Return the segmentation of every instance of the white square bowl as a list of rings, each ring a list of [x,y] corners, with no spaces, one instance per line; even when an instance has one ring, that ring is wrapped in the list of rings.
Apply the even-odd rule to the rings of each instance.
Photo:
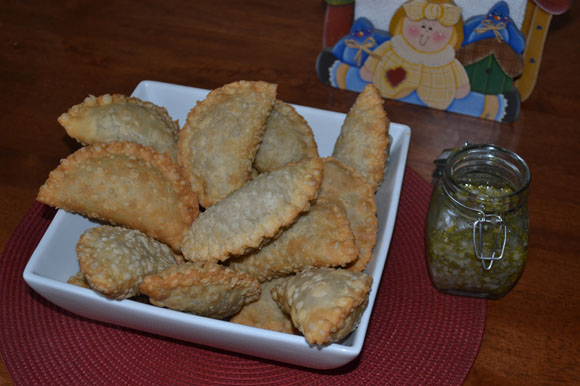
[[[65,309],[88,318],[195,343],[296,365],[319,369],[329,369],[339,367],[351,361],[360,354],[385,264],[395,222],[410,138],[410,127],[391,122],[390,133],[393,139],[390,150],[389,167],[382,186],[376,194],[379,226],[376,245],[373,251],[373,257],[365,271],[374,279],[367,308],[356,330],[343,341],[322,347],[310,346],[302,336],[275,332],[189,314],[129,300],[111,300],[94,291],[66,283],[69,277],[77,273],[79,269],[75,248],[80,235],[88,228],[99,225],[82,216],[59,210],[35,250],[25,268],[23,276],[28,285],[48,300]],[[170,115],[183,124],[189,111],[197,101],[206,97],[207,90],[151,81],[142,81],[133,92],[133,96],[166,107]],[[320,156],[330,155],[346,114],[293,105],[308,122],[313,130]]]

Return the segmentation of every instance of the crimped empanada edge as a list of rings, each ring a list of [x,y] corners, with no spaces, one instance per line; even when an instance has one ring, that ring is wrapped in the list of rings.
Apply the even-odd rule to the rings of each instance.
[[[81,163],[86,160],[106,156],[111,154],[135,157],[153,165],[170,181],[175,190],[178,200],[182,204],[180,211],[183,221],[190,224],[194,221],[199,213],[198,199],[179,169],[169,156],[163,153],[158,153],[154,148],[127,141],[96,144],[81,148],[60,161],[58,167],[51,171],[47,180],[40,188],[36,198],[39,202],[66,210],[59,202],[56,192],[66,173],[73,168],[75,164]],[[106,221],[111,221],[96,214],[86,214],[91,217]],[[189,227],[185,227],[180,239],[183,239]]]
[[[194,172],[195,168],[190,161],[192,148],[191,144],[195,139],[196,132],[194,128],[197,120],[213,108],[232,96],[246,92],[251,92],[256,95],[263,96],[265,102],[271,101],[270,112],[273,107],[277,90],[277,84],[269,83],[262,81],[242,81],[244,80],[230,83],[209,92],[205,99],[198,101],[188,114],[184,126],[179,134],[178,147],[178,162],[184,172],[192,187],[198,194],[201,205],[206,208],[216,203],[216,199],[208,196],[208,193],[204,187],[203,177],[198,175]],[[261,130],[257,130],[253,142],[255,146],[249,150],[247,170],[247,180],[251,179],[253,159],[258,150],[259,146],[265,127],[266,121]]]
[[[347,165],[343,162],[331,156],[323,158],[323,163],[334,163],[343,168],[353,180],[359,180],[359,184],[355,184],[360,192],[362,198],[367,206],[372,207],[374,216],[365,217],[369,228],[369,232],[364,232],[365,238],[371,246],[371,247],[363,251],[359,250],[359,257],[346,267],[350,270],[360,272],[364,269],[372,257],[372,252],[377,238],[378,220],[376,216],[377,210],[376,200],[370,182],[359,172],[354,168]]]
[[[82,115],[83,111],[91,107],[95,107],[111,105],[116,103],[123,104],[141,105],[159,116],[166,123],[168,127],[172,128],[176,139],[179,134],[179,124],[177,120],[173,120],[169,114],[166,108],[155,104],[151,102],[142,100],[136,97],[129,97],[122,94],[114,93],[116,94],[104,94],[99,96],[95,96],[90,94],[80,103],[69,108],[67,112],[61,114],[56,120],[67,130],[68,121],[73,118]]]

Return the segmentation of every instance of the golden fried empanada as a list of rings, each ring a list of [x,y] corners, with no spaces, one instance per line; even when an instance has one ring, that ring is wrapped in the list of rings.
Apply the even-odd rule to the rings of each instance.
[[[355,243],[359,250],[359,256],[348,268],[355,271],[363,271],[372,256],[372,250],[376,243],[378,227],[376,200],[370,184],[363,176],[354,169],[331,157],[326,157],[324,161],[324,175],[320,190],[319,195],[341,205],[350,221],[350,226],[355,238]]]
[[[323,163],[319,157],[312,159],[304,159],[296,163],[292,163],[268,173],[264,173],[249,181],[243,186],[203,212],[191,226],[182,243],[182,251],[185,258],[191,261],[223,261],[232,256],[238,256],[260,246],[265,241],[277,235],[281,229],[291,224],[301,212],[308,209],[310,200],[316,198],[322,178]]]
[[[75,285],[80,287],[89,289],[91,288],[83,272],[79,271],[78,273],[70,277],[67,281],[67,283]]]
[[[383,100],[375,86],[369,83],[362,91],[349,111],[342,126],[340,134],[334,146],[333,157],[360,172],[370,182],[373,192],[377,191],[379,186],[383,179],[388,162],[389,122],[383,106]]]
[[[141,292],[149,296],[150,302],[155,305],[208,317],[220,319],[230,316],[236,313],[246,304],[257,300],[260,296],[260,286],[258,281],[244,274],[235,273],[227,268],[212,262],[189,262],[172,266],[153,275],[146,276],[140,286]]]
[[[292,334],[296,334],[298,331],[294,326],[288,315],[283,312],[276,302],[272,298],[271,293],[271,289],[279,283],[284,278],[278,278],[261,284],[261,295],[258,300],[246,305],[236,314],[230,320],[231,322],[264,329]]]
[[[139,294],[139,285],[145,276],[158,271],[176,263],[175,255],[168,246],[149,237],[140,231],[106,225],[87,229],[81,236],[77,244],[76,249],[81,271],[90,287],[111,298],[120,300]]]
[[[277,100],[267,122],[263,138],[254,161],[254,167],[260,172],[266,172],[280,167],[290,162],[296,162],[303,158],[314,158],[319,156],[317,147],[312,130],[305,119],[290,105],[279,100]]]
[[[193,189],[198,193],[201,205],[206,208],[211,206],[248,181],[251,175],[252,165],[266,126],[266,122],[275,102],[277,85],[263,82],[240,81],[228,84],[212,91],[189,112],[186,122],[180,134],[178,145],[178,161],[185,171]]]
[[[159,154],[152,148],[129,142],[112,142],[84,147],[62,160],[59,166],[51,172],[47,180],[38,193],[37,200],[51,206],[139,230],[167,244],[178,252],[182,239],[199,212],[197,197],[177,167],[166,154]]]
[[[289,314],[294,325],[305,337],[310,344],[323,345],[339,341],[344,338],[357,327],[361,317],[368,303],[368,299],[373,279],[370,275],[360,272],[354,272],[338,268],[308,268],[294,276],[288,276],[272,289],[272,297],[285,312]]]
[[[68,135],[85,145],[118,141],[129,141],[138,143],[142,145],[154,147],[160,153],[167,153],[176,163],[177,159],[177,143],[179,135],[179,126],[177,121],[172,120],[165,108],[139,99],[118,94],[107,94],[97,97],[90,95],[82,103],[72,107],[58,118],[58,122],[64,127]]]
[[[339,206],[324,198],[319,198],[309,211],[301,214],[295,222],[289,228],[284,230],[278,237],[262,247],[247,254],[228,261],[228,266],[236,272],[245,272],[262,282],[303,270],[306,267],[329,267],[344,266],[357,258],[359,252],[355,244],[354,237],[344,210]]]

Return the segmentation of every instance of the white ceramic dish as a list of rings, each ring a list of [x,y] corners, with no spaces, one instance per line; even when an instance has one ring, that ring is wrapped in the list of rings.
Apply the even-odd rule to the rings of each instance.
[[[82,232],[95,224],[84,217],[59,210],[31,257],[23,273],[24,280],[36,291],[53,303],[74,313],[93,319],[204,345],[297,365],[320,369],[336,368],[349,362],[358,356],[362,348],[388,251],[396,216],[410,138],[410,127],[391,122],[390,130],[393,140],[390,153],[389,168],[384,182],[376,195],[377,199],[379,225],[377,243],[374,249],[374,255],[366,270],[374,279],[368,307],[355,331],[343,341],[321,348],[309,346],[303,337],[260,329],[188,314],[129,300],[117,301],[108,299],[91,290],[67,284],[67,279],[78,272],[79,267],[75,252],[75,245]],[[172,117],[183,124],[188,112],[197,100],[204,98],[208,91],[194,88],[151,81],[142,81],[131,95],[166,107]],[[306,118],[314,132],[321,156],[330,155],[344,119],[344,114],[295,105],[298,112]]]

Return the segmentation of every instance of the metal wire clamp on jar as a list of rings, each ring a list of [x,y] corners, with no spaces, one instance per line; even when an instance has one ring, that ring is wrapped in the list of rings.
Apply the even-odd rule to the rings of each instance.
[[[508,150],[492,145],[467,145],[448,156],[443,167],[441,178],[436,180],[431,197],[426,229],[427,265],[432,284],[441,292],[492,299],[500,298],[511,290],[521,275],[527,258],[529,223],[527,201],[531,177],[527,164],[520,156]]]

